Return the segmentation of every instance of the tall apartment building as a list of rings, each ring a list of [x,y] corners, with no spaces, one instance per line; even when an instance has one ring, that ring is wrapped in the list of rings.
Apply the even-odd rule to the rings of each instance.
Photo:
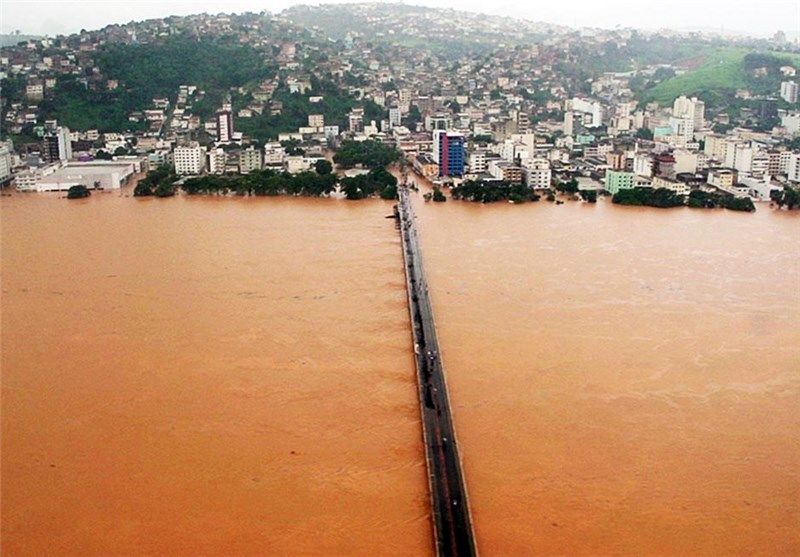
[[[577,97],[575,97],[567,102],[567,111],[572,110],[586,114],[589,118],[584,118],[585,127],[597,127],[601,126],[603,122],[604,112],[601,104],[597,101],[592,101]]]
[[[52,131],[48,132],[43,139],[42,145],[44,158],[48,162],[68,161],[72,156],[72,152],[70,134],[70,130],[65,127],[57,127]]]
[[[693,129],[702,129],[705,123],[704,115],[705,113],[705,103],[696,97],[688,98],[685,96],[680,96],[673,102],[673,116],[676,118],[690,118],[693,123]]]
[[[224,174],[227,161],[227,155],[224,149],[220,148],[216,148],[208,152],[208,165],[207,167],[210,174]]]
[[[572,111],[566,111],[564,115],[564,120],[563,127],[564,135],[568,136],[572,136],[574,132],[574,115]]]
[[[782,99],[789,103],[793,104],[797,103],[798,97],[798,83],[793,81],[786,81],[781,83],[780,95]]]
[[[525,164],[524,170],[526,185],[533,189],[547,189],[551,186],[552,174],[549,161],[545,159],[534,159]]]
[[[443,130],[436,130],[433,134],[433,156],[434,160],[439,166],[439,176],[462,176],[464,172],[465,146],[465,140],[464,135]]]
[[[789,181],[797,183],[800,182],[800,153],[792,153],[789,159],[788,163],[787,174]]]
[[[348,116],[349,131],[353,133],[360,133],[364,131],[364,108],[354,108]]]
[[[217,141],[221,143],[228,143],[232,140],[234,132],[234,128],[232,112],[228,106],[223,106],[222,110],[217,111],[216,115],[217,137]]]
[[[388,112],[389,114],[389,127],[392,128],[401,125],[401,109],[398,107],[390,107]]]
[[[175,148],[174,155],[175,172],[180,175],[196,175],[202,173],[205,167],[205,149],[196,142],[192,142],[185,146],[179,146]]]
[[[672,135],[674,136],[677,143],[683,146],[692,141],[694,137],[695,122],[693,118],[688,116],[678,117],[674,116],[670,118],[670,126],[672,130]]]
[[[633,173],[640,176],[653,177],[654,162],[652,156],[648,153],[638,153],[634,156],[633,163]]]
[[[0,141],[0,186],[10,179],[12,166],[12,153],[11,155],[12,147],[10,141]]]

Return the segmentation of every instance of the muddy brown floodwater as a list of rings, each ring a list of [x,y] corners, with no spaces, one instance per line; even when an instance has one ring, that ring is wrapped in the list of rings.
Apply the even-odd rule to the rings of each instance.
[[[16,195],[2,200],[2,553],[9,555],[68,554],[213,554],[428,555],[433,549],[399,239],[383,202],[349,203],[335,200],[188,198],[138,200],[103,193],[74,203],[48,195]],[[753,215],[720,211],[640,209],[578,203],[480,206],[467,203],[426,204],[416,197],[420,234],[481,554],[800,554],[800,218],[762,206]]]
[[[2,238],[2,549],[3,555],[84,554],[217,554],[424,555],[432,553],[427,490],[399,238],[390,220],[390,202],[349,203],[335,200],[182,198],[137,200],[107,193],[69,202],[50,195],[17,195],[1,198]]]
[[[755,214],[683,209],[663,210],[574,203],[482,206],[465,202],[427,203],[415,199],[425,262],[480,552],[485,555],[572,554],[695,555],[800,553],[800,215],[778,213],[761,204]]]

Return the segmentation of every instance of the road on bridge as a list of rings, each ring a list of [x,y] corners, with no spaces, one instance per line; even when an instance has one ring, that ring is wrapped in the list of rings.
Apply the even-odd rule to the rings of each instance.
[[[422,261],[413,211],[407,187],[399,187],[399,201],[396,211],[401,234],[418,380],[421,413],[437,552],[438,556],[475,556],[476,550],[467,495],[462,470],[435,328]]]

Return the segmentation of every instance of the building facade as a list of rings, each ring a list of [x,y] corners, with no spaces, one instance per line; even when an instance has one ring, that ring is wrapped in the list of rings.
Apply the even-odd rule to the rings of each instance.
[[[439,176],[462,176],[464,173],[465,157],[465,139],[462,134],[440,130],[435,130],[433,136],[433,157],[439,167]]]
[[[180,175],[194,175],[201,174],[205,167],[205,149],[196,142],[193,142],[188,145],[176,147],[174,151],[174,163],[176,173]]]

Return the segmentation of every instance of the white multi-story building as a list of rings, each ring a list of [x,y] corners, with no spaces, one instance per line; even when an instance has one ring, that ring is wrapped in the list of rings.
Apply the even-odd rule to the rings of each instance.
[[[633,173],[640,176],[652,177],[654,164],[652,156],[646,153],[639,153],[633,156]]]
[[[586,127],[598,127],[602,125],[604,114],[603,108],[599,101],[594,101],[576,97],[575,97],[567,102],[567,111],[571,110],[585,114],[583,120]]]
[[[247,149],[240,152],[239,159],[239,169],[240,173],[245,174],[249,173],[255,170],[260,170],[262,167],[262,155],[261,151],[251,146]]]
[[[671,191],[678,195],[688,195],[692,189],[686,183],[673,179],[665,177],[655,176],[652,180],[652,188],[657,189],[663,188]]]
[[[49,162],[55,162],[60,161],[64,162],[72,158],[71,135],[69,128],[59,126],[46,134],[43,140],[44,157]]]
[[[311,160],[301,155],[292,155],[285,158],[285,168],[288,173],[293,174],[305,171],[310,170],[311,166]]]
[[[197,142],[191,142],[189,145],[176,147],[174,153],[174,163],[176,173],[180,175],[194,175],[201,174],[205,167],[205,148],[200,146]]]
[[[364,131],[364,112],[363,108],[354,108],[348,116],[348,121],[349,131],[353,133],[359,133]]]
[[[469,163],[469,169],[470,173],[478,174],[485,173],[487,169],[487,165],[486,152],[481,150],[471,152],[468,159]]]
[[[227,161],[227,155],[224,149],[220,148],[216,148],[208,152],[208,169],[211,174],[224,174]]]
[[[276,142],[266,143],[264,147],[264,155],[263,164],[267,167],[279,167],[283,165],[285,157],[285,152],[282,146]]]
[[[10,141],[0,141],[0,184],[4,184],[11,176],[12,160],[12,150]]]
[[[691,118],[693,123],[693,129],[700,129],[704,127],[705,121],[704,117],[705,111],[705,103],[696,97],[688,98],[685,96],[680,96],[673,102],[673,116],[677,118]]]
[[[672,133],[678,145],[685,146],[693,140],[694,134],[694,119],[690,117],[673,117],[670,118],[670,126],[672,129]]]
[[[789,103],[793,104],[797,103],[798,95],[798,83],[793,81],[785,81],[781,83],[780,95],[782,99]]]
[[[527,186],[533,189],[547,189],[551,187],[552,173],[549,162],[545,159],[532,159],[524,165],[523,170]]]
[[[698,158],[695,152],[683,149],[677,149],[673,151],[673,158],[675,159],[674,170],[675,174],[686,173],[694,173],[697,171],[698,163]]]
[[[794,153],[790,151],[783,151],[779,153],[778,172],[779,174],[788,175],[789,169],[790,164]]]
[[[564,115],[563,131],[565,136],[572,136],[574,132],[574,115],[572,111],[566,111]]]
[[[704,153],[711,158],[720,162],[725,160],[729,143],[728,139],[724,136],[712,134],[705,135]]]
[[[389,127],[393,128],[401,125],[401,111],[399,107],[390,107],[388,113],[389,111]]]
[[[789,180],[793,182],[800,182],[800,153],[792,153],[789,159],[787,171],[787,175]]]
[[[781,118],[781,125],[786,129],[787,133],[792,134],[797,134],[800,130],[800,112],[790,112],[785,114]]]

